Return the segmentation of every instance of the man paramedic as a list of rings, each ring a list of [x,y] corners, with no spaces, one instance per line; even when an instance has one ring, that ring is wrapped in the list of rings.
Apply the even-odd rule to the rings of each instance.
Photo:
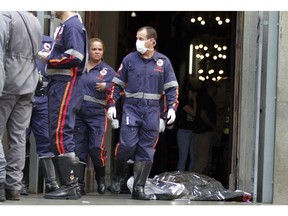
[[[49,127],[50,142],[57,156],[53,158],[56,170],[59,176],[59,180],[62,185],[58,190],[45,194],[44,197],[48,199],[79,199],[81,196],[77,176],[81,167],[79,163],[79,159],[75,154],[74,150],[75,146],[73,139],[74,128],[76,115],[76,110],[80,108],[82,100],[82,95],[79,83],[79,79],[86,66],[88,58],[88,44],[87,33],[79,14],[71,11],[56,11],[55,16],[62,21],[55,35],[54,43],[50,52],[39,52],[41,59],[47,63],[47,74],[49,78],[49,82],[47,87],[48,103]]]
[[[115,104],[120,97],[120,93],[124,88],[125,92],[125,99],[123,105],[123,110],[120,131],[120,139],[115,149],[115,164],[110,189],[112,193],[120,193],[121,180],[121,174],[126,168],[128,160],[134,160],[134,165],[133,169],[134,181],[132,199],[147,200],[152,199],[152,196],[144,194],[144,187],[152,167],[154,154],[159,135],[160,107],[160,101],[164,90],[167,100],[168,112],[167,117],[168,121],[167,124],[172,124],[176,117],[175,113],[178,105],[178,83],[173,68],[169,59],[164,55],[156,51],[153,47],[156,45],[157,35],[156,30],[152,27],[146,26],[139,29],[136,36],[136,45],[137,51],[131,53],[124,57],[121,65],[112,81],[112,87],[108,101],[109,107],[107,114],[110,120],[116,117],[116,111]]]

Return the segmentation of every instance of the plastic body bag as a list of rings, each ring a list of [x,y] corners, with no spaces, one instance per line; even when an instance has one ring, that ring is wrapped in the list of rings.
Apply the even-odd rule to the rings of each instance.
[[[182,199],[186,199],[190,201],[232,201],[247,202],[251,201],[252,197],[250,194],[243,191],[233,191],[225,189],[221,183],[213,178],[208,176],[192,172],[184,172],[177,171],[173,172],[165,172],[159,175],[157,175],[152,179],[147,178],[146,184],[144,189],[146,194],[154,194],[156,199],[163,200]],[[132,192],[133,184],[133,176],[127,182],[128,187]]]
[[[184,185],[180,183],[176,183],[169,181],[163,181],[158,178],[156,175],[153,179],[149,178],[147,179],[146,184],[144,190],[146,195],[154,195],[154,199],[161,200],[172,200],[180,198],[185,195],[189,192],[186,190]],[[127,187],[128,187],[131,193],[132,193],[133,188],[134,178],[133,176],[128,179],[127,183]]]

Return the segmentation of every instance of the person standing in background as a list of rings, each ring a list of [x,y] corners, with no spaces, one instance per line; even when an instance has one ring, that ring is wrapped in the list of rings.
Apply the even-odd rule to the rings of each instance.
[[[39,78],[34,97],[33,104],[31,119],[29,127],[26,133],[26,152],[25,165],[23,171],[22,186],[21,191],[21,195],[29,195],[29,184],[30,148],[30,138],[31,132],[33,132],[36,144],[36,150],[41,170],[44,176],[45,184],[44,192],[47,193],[55,190],[59,188],[58,184],[56,180],[56,174],[54,166],[52,159],[55,156],[50,144],[49,136],[48,117],[48,99],[46,89],[47,89],[48,79],[46,74],[45,65],[38,56],[36,59],[36,63],[39,73]],[[44,51],[49,52],[52,46],[53,41],[51,37],[42,34],[42,43],[41,50],[46,50]],[[34,15],[37,17],[37,14]]]
[[[38,20],[33,14],[28,12],[8,11],[1,11],[0,15],[4,22],[3,27],[1,24],[0,35],[7,35],[7,39],[1,47],[5,47],[4,58],[1,63],[4,65],[6,76],[2,96],[0,96],[0,141],[3,138],[5,126],[6,127],[8,140],[8,149],[6,157],[1,152],[0,157],[0,193],[1,201],[10,200],[20,200],[21,181],[23,175],[22,171],[25,163],[25,159],[26,129],[29,125],[32,109],[32,101],[34,97],[34,93],[38,82],[39,76],[35,61],[36,56],[41,44],[41,26]],[[2,152],[2,143],[0,149]]]
[[[45,194],[43,198],[52,199],[77,199],[81,198],[80,188],[78,184],[79,169],[80,163],[79,159],[75,154],[75,143],[73,138],[76,114],[76,110],[80,109],[81,104],[83,99],[81,87],[79,83],[80,78],[85,69],[88,59],[88,44],[87,33],[79,14],[72,11],[56,11],[55,15],[61,22],[54,39],[54,43],[50,52],[41,51],[38,53],[41,58],[47,65],[47,74],[49,78],[48,88],[47,86],[48,104],[49,130],[50,142],[57,156],[53,158],[54,163],[60,182],[62,186],[58,190]]]
[[[120,92],[124,89],[125,95],[122,118],[120,129],[120,139],[115,149],[114,165],[112,180],[110,188],[115,193],[120,193],[121,181],[121,173],[126,169],[128,160],[134,160],[134,165],[133,169],[134,175],[134,181],[132,195],[132,199],[147,200],[153,199],[152,195],[146,195],[144,189],[146,182],[153,164],[155,149],[159,136],[160,124],[160,101],[164,90],[167,101],[168,110],[167,115],[167,125],[171,124],[175,121],[178,104],[178,83],[173,68],[169,59],[164,55],[158,52],[154,49],[157,39],[157,32],[153,27],[145,26],[137,30],[136,39],[136,45],[137,51],[128,54],[123,60],[115,76],[112,81],[112,89],[109,96],[109,108],[107,114],[110,120],[116,119],[116,110],[115,105],[120,97]]]
[[[191,84],[187,84],[184,95],[180,98],[179,102],[179,106],[177,116],[178,116],[177,123],[178,121],[177,139],[179,156],[178,160],[177,171],[186,171],[186,164],[189,159],[188,171],[192,171],[195,161],[194,151],[193,133],[192,129],[194,120],[196,114],[197,104],[196,99],[197,93]]]
[[[210,165],[213,142],[215,142],[214,134],[217,133],[222,132],[217,123],[217,109],[215,101],[214,101],[217,94],[217,89],[219,86],[216,81],[207,80],[204,84],[203,92],[197,94],[197,110],[195,119],[193,125],[194,138],[195,150],[195,165],[192,171],[202,174],[207,175],[209,174]]]
[[[107,105],[108,90],[111,89],[111,83],[116,71],[104,61],[103,57],[105,49],[103,41],[98,38],[92,38],[89,43],[90,47],[89,60],[87,66],[87,71],[82,76],[80,80],[82,87],[84,98],[81,108],[77,113],[76,119],[74,136],[75,148],[75,152],[82,163],[81,166],[79,178],[79,182],[81,190],[81,194],[85,195],[85,168],[88,158],[88,154],[90,155],[95,171],[95,177],[97,184],[97,190],[99,194],[104,194],[106,190],[105,176],[106,154],[105,140],[108,123],[106,115],[107,111],[106,105]]]

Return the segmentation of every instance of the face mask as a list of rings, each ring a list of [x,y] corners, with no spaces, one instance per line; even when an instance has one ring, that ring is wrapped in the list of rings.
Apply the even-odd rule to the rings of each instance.
[[[145,47],[145,42],[147,41],[142,40],[144,41],[138,40],[136,42],[136,47],[137,51],[141,53],[142,54],[143,54],[149,49]]]

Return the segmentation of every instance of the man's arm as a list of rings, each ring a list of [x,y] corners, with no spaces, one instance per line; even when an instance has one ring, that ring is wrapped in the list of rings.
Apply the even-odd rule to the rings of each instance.
[[[0,14],[0,27],[1,25],[0,32],[0,96],[2,95],[3,87],[4,89],[5,77],[4,58],[6,51],[7,44],[9,39],[9,33],[8,35],[9,29],[9,24],[7,23],[8,21],[7,19],[5,20],[3,15],[1,11]]]
[[[62,36],[65,43],[65,51],[62,53],[53,52],[49,53],[41,52],[37,53],[41,56],[41,60],[46,62],[49,68],[57,68],[61,69],[75,67],[80,65],[83,60],[85,56],[85,43],[84,32],[80,32],[76,29],[74,28],[70,28],[65,30],[66,32]]]

